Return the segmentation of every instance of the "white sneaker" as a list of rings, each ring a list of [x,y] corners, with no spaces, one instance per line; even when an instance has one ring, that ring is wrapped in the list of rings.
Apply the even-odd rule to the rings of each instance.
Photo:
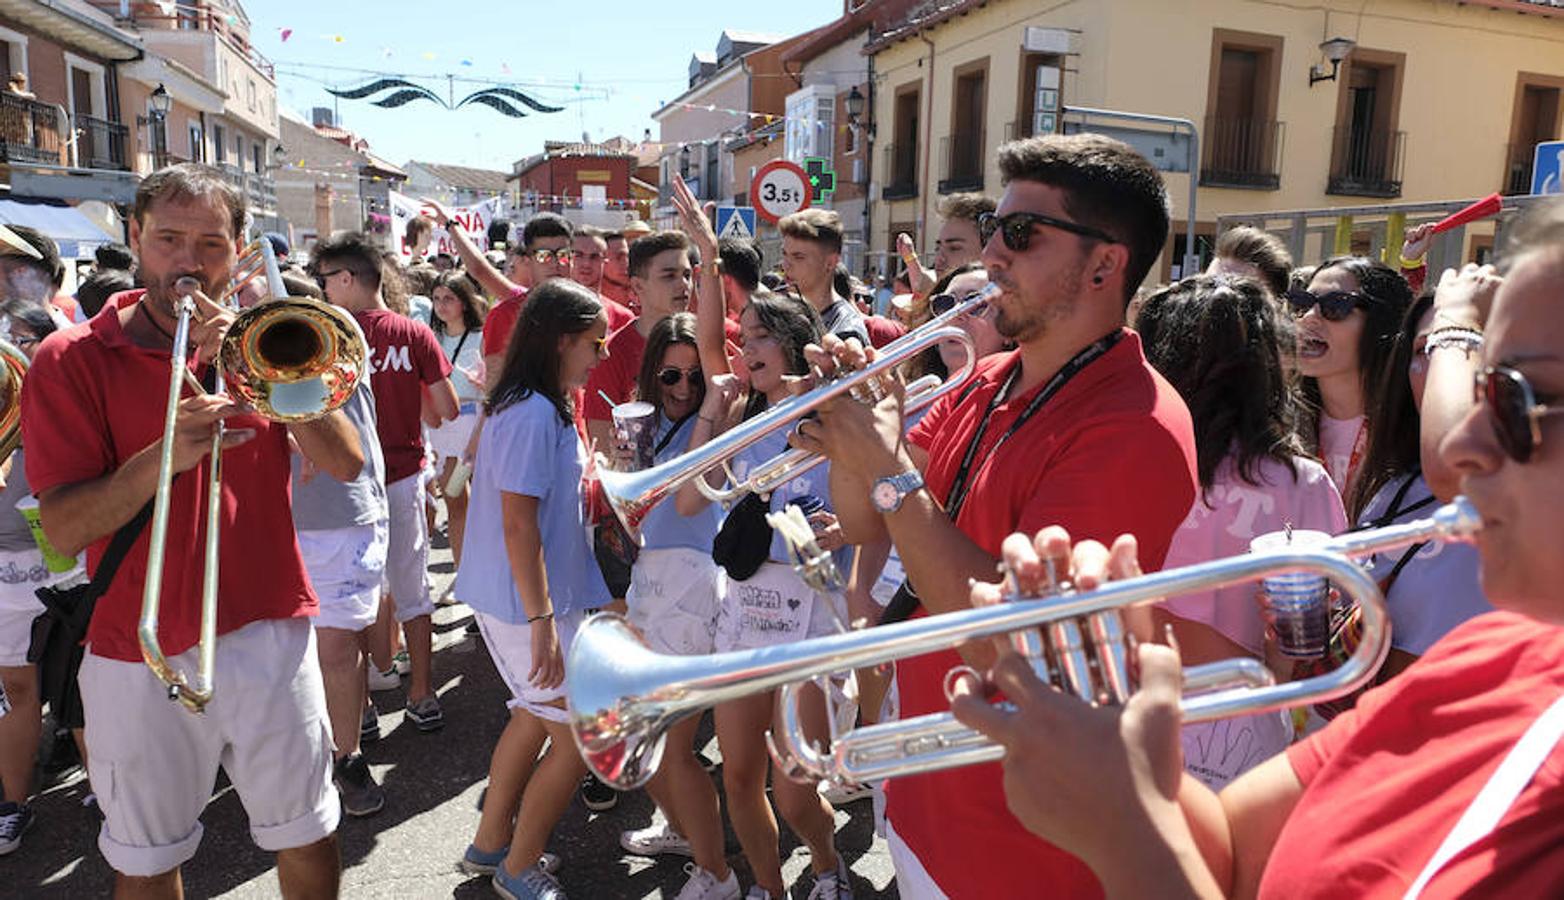
[[[808,896],[808,900],[852,900],[852,889],[845,861],[839,856],[837,872],[817,875],[814,886]]]
[[[665,820],[642,829],[621,831],[620,844],[626,852],[636,855],[649,857],[666,854],[673,854],[688,857],[694,857],[687,839],[673,831]]]
[[[685,864],[684,870],[691,876],[676,896],[676,900],[738,900],[740,893],[739,884],[736,874],[731,870],[727,879],[720,881],[711,873],[692,862]]]
[[[401,680],[394,667],[384,672],[379,671],[374,665],[369,665],[368,670],[367,681],[368,689],[372,691],[383,691],[396,689],[401,687]]]
[[[820,793],[823,798],[834,807],[841,807],[848,804],[873,797],[875,790],[873,786],[862,784],[845,784],[839,785],[821,781]]]

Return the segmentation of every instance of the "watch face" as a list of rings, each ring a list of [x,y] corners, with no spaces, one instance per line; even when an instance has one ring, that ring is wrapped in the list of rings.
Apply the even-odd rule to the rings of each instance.
[[[882,480],[877,482],[872,486],[871,497],[872,501],[877,508],[883,510],[890,510],[895,508],[900,497],[900,493],[896,486],[888,481]]]

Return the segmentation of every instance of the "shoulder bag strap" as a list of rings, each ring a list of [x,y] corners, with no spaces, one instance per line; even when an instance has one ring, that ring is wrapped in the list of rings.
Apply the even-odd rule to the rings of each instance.
[[[151,517],[153,508],[153,500],[148,500],[135,516],[116,532],[102,558],[91,582],[91,590],[94,597],[102,596],[111,584],[119,567]]]

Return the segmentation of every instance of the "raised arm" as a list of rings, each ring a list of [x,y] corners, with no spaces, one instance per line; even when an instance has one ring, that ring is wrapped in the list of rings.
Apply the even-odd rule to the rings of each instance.
[[[1427,374],[1420,409],[1420,453],[1424,476],[1432,492],[1442,500],[1448,501],[1459,492],[1460,474],[1444,463],[1439,450],[1440,442],[1465,417],[1473,402],[1472,385],[1483,356],[1474,338],[1482,333],[1494,295],[1503,280],[1491,267],[1468,264],[1458,274],[1453,268],[1443,271],[1435,295],[1435,315],[1427,335]]]
[[[696,307],[698,348],[703,371],[710,374],[729,373],[731,369],[727,356],[724,326],[726,303],[721,273],[719,244],[707,214],[681,177],[675,175],[671,199],[678,211],[683,230],[700,253],[702,262],[698,290],[699,302]]]
[[[491,297],[503,299],[512,295],[518,287],[493,266],[478,248],[459,221],[453,218],[450,210],[441,203],[425,197],[422,201],[434,214],[434,218],[449,234],[458,255],[468,272]]]

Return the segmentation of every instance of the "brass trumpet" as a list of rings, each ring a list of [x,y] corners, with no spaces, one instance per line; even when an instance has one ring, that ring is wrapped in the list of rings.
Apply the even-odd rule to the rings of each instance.
[[[23,381],[30,363],[23,352],[8,341],[0,340],[0,366],[4,366],[0,378],[0,462],[8,457],[20,444],[21,434],[21,393]]]
[[[271,244],[263,239],[248,245],[241,254],[233,277],[218,298],[219,305],[229,305],[249,281],[262,275],[272,299],[240,312],[222,340],[217,357],[216,390],[254,408],[259,415],[277,422],[300,422],[322,417],[344,404],[367,374],[368,346],[354,318],[329,305],[306,298],[287,297]],[[206,391],[188,367],[189,330],[196,306],[187,292],[178,301],[165,420],[138,636],[145,662],[168,687],[168,697],[199,713],[213,697],[221,501],[221,449],[225,430],[220,422],[215,428],[208,461],[207,509],[198,669],[193,680],[174,670],[163,653],[157,633],[173,474],[173,442],[181,393],[188,383],[197,393]]]
[[[695,657],[661,655],[651,651],[625,619],[611,613],[594,616],[580,627],[568,655],[566,689],[569,719],[576,743],[592,772],[621,790],[643,785],[659,767],[667,729],[683,717],[719,703],[782,687],[782,733],[773,732],[772,748],[785,771],[842,784],[926,772],[998,760],[1004,750],[944,712],[833,734],[830,749],[821,749],[805,737],[794,701],[798,686],[816,678],[949,648],[970,640],[1005,635],[1030,652],[1039,672],[1061,689],[1091,703],[1121,704],[1134,689],[1131,640],[1121,624],[1119,609],[1194,591],[1205,591],[1285,572],[1303,571],[1325,576],[1362,608],[1362,640],[1352,656],[1333,672],[1276,686],[1259,661],[1242,658],[1186,668],[1183,720],[1195,722],[1262,712],[1328,700],[1360,688],[1377,672],[1390,648],[1389,614],[1377,585],[1353,559],[1426,540],[1468,541],[1481,526],[1476,510],[1462,497],[1421,520],[1340,536],[1322,549],[1276,549],[1141,576],[1080,593],[1069,588],[1041,597],[1014,596],[1009,602],[766,648]]]
[[[909,413],[922,409],[965,382],[976,364],[974,344],[965,332],[947,323],[991,298],[999,290],[991,284],[982,291],[880,349],[873,363],[784,401],[678,457],[651,468],[628,472],[612,472],[600,453],[595,460],[595,470],[604,495],[632,539],[640,541],[640,524],[651,509],[692,478],[700,492],[713,502],[729,503],[751,492],[765,496],[825,461],[823,456],[795,448],[782,452],[755,467],[741,480],[731,471],[730,462],[737,454],[779,429],[788,429],[826,403],[846,393],[865,400],[874,400],[874,386],[881,378],[894,377],[896,368],[925,350],[951,340],[960,344],[967,353],[962,368],[942,381],[931,374],[906,385],[905,408]],[[704,476],[720,468],[728,480],[723,487],[712,487]]]

